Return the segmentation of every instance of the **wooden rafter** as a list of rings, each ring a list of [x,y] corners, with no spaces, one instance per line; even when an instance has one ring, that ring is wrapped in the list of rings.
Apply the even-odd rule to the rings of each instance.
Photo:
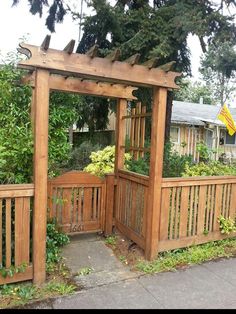
[[[128,85],[145,86],[149,87],[154,86],[159,86],[169,88],[179,88],[175,83],[175,78],[181,75],[181,73],[173,72],[166,72],[161,69],[155,68],[150,68],[143,65],[130,65],[129,63],[116,61],[112,62],[106,58],[100,58],[96,57],[92,58],[85,54],[81,54],[73,53],[69,56],[65,51],[61,51],[53,49],[43,50],[39,47],[22,43],[20,47],[24,49],[20,51],[28,56],[31,55],[30,59],[19,62],[18,67],[30,70],[37,68],[41,68],[48,69],[51,73],[65,75],[71,75],[89,79],[119,83]]]
[[[149,69],[154,68],[155,68],[158,62],[159,58],[155,57],[153,58],[152,58],[144,62],[143,65],[144,66],[148,67]]]
[[[124,61],[125,62],[130,64],[131,65],[139,64],[138,63],[138,62],[140,58],[141,55],[138,53],[134,55],[133,55]]]
[[[41,45],[41,49],[45,51],[47,51],[49,49],[51,37],[50,35],[47,35]]]
[[[71,40],[66,46],[64,49],[64,51],[65,51],[69,54],[73,53],[74,48],[75,44],[75,40]]]
[[[170,62],[169,62],[165,64],[158,66],[158,68],[164,70],[162,71],[168,72],[172,70],[173,70],[173,68],[176,63],[176,61],[172,61]]]
[[[49,89],[54,90],[69,92],[77,93],[87,95],[99,96],[103,97],[114,98],[121,98],[129,100],[137,100],[137,98],[133,95],[133,91],[137,90],[138,88],[130,86],[127,86],[119,84],[113,84],[101,82],[96,83],[92,81],[82,80],[78,78],[65,78],[61,76],[51,74],[49,78]],[[35,76],[33,72],[32,74],[24,76],[21,81],[23,83],[27,83],[33,87],[35,87]]]
[[[86,53],[86,55],[90,57],[91,58],[93,58],[97,56],[99,46],[96,44],[90,48]]]
[[[104,58],[106,58],[111,61],[114,62],[114,61],[118,61],[120,57],[121,53],[121,50],[118,48],[116,49],[109,54]]]

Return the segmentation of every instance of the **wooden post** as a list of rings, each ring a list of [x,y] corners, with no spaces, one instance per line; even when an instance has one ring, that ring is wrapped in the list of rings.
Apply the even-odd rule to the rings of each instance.
[[[34,185],[35,189],[33,219],[33,282],[36,284],[40,284],[44,282],[46,277],[46,230],[47,208],[47,183],[48,161],[48,127],[49,105],[49,89],[48,84],[49,76],[49,72],[46,70],[37,69],[36,72],[36,82],[34,94],[34,109],[35,113],[34,126]]]
[[[122,119],[123,116],[125,116],[127,108],[127,100],[125,99],[118,99],[117,107],[116,120],[116,140],[115,159],[115,174],[117,174],[118,169],[122,169],[124,166],[124,160],[125,148],[121,146],[125,146],[125,132],[126,130],[125,125],[126,127],[125,119]]]
[[[105,217],[105,235],[108,235],[112,233],[113,221],[113,217],[114,199],[114,174],[107,174],[106,177],[106,198]]]
[[[166,112],[167,88],[159,88],[155,87],[153,91],[153,100],[152,119],[151,138],[150,161],[149,189],[149,200],[146,213],[147,217],[146,218],[147,223],[146,232],[146,240],[145,255],[146,259],[150,260],[154,259],[158,251],[158,247],[160,224],[161,200],[161,186],[162,176],[163,162],[164,144],[165,124]]]

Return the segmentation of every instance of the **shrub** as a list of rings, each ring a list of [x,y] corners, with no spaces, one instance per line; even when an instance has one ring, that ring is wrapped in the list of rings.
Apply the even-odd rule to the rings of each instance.
[[[180,155],[175,151],[173,151],[173,144],[170,142],[166,142],[168,143],[165,143],[164,151],[163,170],[163,177],[181,177],[181,176],[184,171],[187,164],[190,166],[193,164],[193,160],[191,155]]]
[[[92,152],[90,156],[91,162],[88,166],[84,168],[84,171],[88,172],[95,175],[102,177],[109,173],[110,173],[114,172],[115,152],[115,146],[108,146],[101,150],[100,150],[96,152]],[[130,160],[131,158],[130,154],[125,153],[125,160]]]
[[[132,159],[127,161],[126,163],[127,165],[127,169],[134,172],[145,175],[149,175],[149,161],[148,159],[144,157],[145,158],[140,158],[137,160]]]
[[[21,86],[16,85],[16,82],[20,81],[23,74],[23,72],[15,68],[13,64],[0,66],[0,136],[1,140],[0,149],[0,184],[25,183],[32,182],[33,168],[33,138],[30,118],[31,90],[30,86],[25,85]],[[66,94],[67,93],[52,92],[50,95],[49,118],[49,136],[48,159],[49,176],[53,176],[59,172],[59,168],[63,163],[67,161],[71,147],[68,141],[67,128],[76,120],[77,114],[75,108],[76,104],[79,103],[79,96]]]
[[[182,174],[183,177],[202,176],[210,176],[229,175],[236,175],[236,168],[232,166],[226,165],[223,164],[217,161],[212,161],[208,163],[207,164],[202,162],[199,163],[195,165],[191,165],[187,164],[186,163],[185,168]]]
[[[94,144],[90,141],[85,141],[78,147],[76,147],[72,150],[68,164],[69,169],[78,170],[83,170],[90,162],[90,156],[92,152],[95,152],[101,149],[101,145],[97,144]]]

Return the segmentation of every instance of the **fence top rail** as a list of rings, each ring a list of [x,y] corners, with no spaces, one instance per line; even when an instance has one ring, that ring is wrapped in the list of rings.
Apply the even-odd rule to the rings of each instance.
[[[136,182],[143,185],[148,186],[149,184],[149,176],[144,175],[133,172],[127,170],[123,170],[119,169],[118,172],[118,176],[125,179]]]
[[[173,187],[182,186],[201,185],[208,185],[219,184],[232,183],[236,183],[236,176],[198,176],[194,177],[190,177],[170,178],[163,178],[162,181],[162,187]]]
[[[34,184],[8,184],[6,185],[2,184],[4,185],[0,185],[0,191],[13,191],[18,190],[16,191],[22,190],[20,191],[25,190],[34,190]]]
[[[9,185],[0,185],[0,198],[8,198],[23,197],[27,197],[34,196],[34,184],[13,184]]]

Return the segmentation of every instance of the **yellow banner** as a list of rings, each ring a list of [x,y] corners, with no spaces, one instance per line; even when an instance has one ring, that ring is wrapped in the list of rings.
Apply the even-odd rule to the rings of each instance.
[[[235,126],[234,120],[226,104],[224,104],[221,109],[217,117],[225,124],[229,134],[230,135],[232,136],[236,131],[236,124]]]

